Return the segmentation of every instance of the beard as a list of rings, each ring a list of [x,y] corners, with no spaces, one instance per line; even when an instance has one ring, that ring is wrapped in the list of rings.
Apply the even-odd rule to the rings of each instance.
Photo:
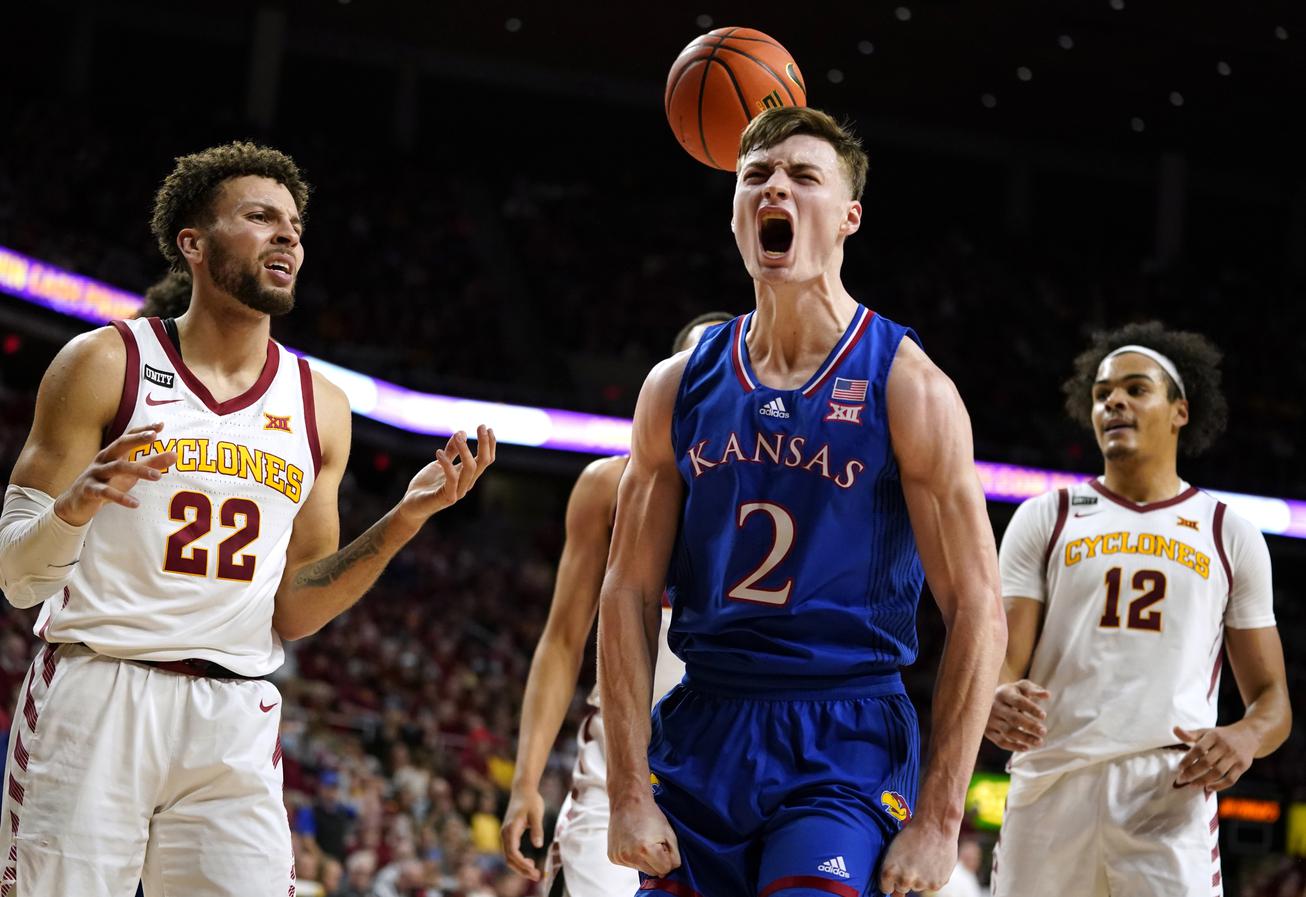
[[[216,286],[250,309],[273,316],[284,315],[294,308],[294,282],[289,288],[281,289],[263,286],[259,279],[257,262],[247,265],[228,251],[221,241],[216,239],[211,242],[211,254],[210,275]]]

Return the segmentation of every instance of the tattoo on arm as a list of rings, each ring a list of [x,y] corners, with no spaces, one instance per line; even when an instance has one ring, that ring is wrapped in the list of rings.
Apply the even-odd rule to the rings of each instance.
[[[380,552],[380,545],[388,520],[384,518],[343,549],[329,556],[307,566],[296,573],[294,583],[297,588],[311,588],[328,586],[350,571],[357,563]]]

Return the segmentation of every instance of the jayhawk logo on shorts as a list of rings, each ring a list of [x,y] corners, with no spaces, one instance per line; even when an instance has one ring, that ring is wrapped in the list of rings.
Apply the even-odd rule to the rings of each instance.
[[[881,799],[882,806],[887,813],[901,824],[905,824],[910,821],[912,814],[911,810],[905,798],[897,792],[887,790],[882,792]]]

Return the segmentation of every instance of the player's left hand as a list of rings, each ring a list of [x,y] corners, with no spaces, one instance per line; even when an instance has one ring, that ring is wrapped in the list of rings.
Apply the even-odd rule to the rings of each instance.
[[[1259,743],[1255,735],[1235,724],[1212,728],[1188,730],[1175,726],[1172,731],[1181,741],[1189,746],[1180,763],[1175,786],[1199,786],[1213,792],[1226,789],[1234,785],[1252,764]]]
[[[495,459],[496,440],[492,429],[482,425],[477,428],[477,451],[474,457],[469,449],[466,433],[461,430],[451,436],[443,449],[437,451],[436,460],[422,469],[412,480],[399,506],[400,513],[419,525],[432,515],[462,499]]]
[[[913,891],[934,891],[946,884],[957,864],[958,852],[958,840],[956,831],[950,833],[912,820],[908,822],[890,844],[881,867],[880,886],[881,893],[902,897]]]

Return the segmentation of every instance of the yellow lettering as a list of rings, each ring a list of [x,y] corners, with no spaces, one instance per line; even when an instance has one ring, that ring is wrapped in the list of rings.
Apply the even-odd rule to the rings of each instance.
[[[282,477],[285,470],[285,462],[277,456],[266,453],[267,468],[266,485],[284,494],[287,485]]]
[[[1210,557],[1197,551],[1196,556],[1196,563],[1195,570],[1203,579],[1209,579],[1210,567]]]
[[[1083,560],[1085,544],[1087,540],[1080,539],[1067,543],[1065,550],[1065,566],[1072,566]]]
[[[236,476],[240,469],[237,459],[237,448],[234,444],[227,442],[218,442],[217,447],[218,473],[229,476]]]
[[[1082,542],[1086,547],[1086,558],[1092,558],[1097,556],[1099,546],[1101,546],[1104,540],[1104,536],[1086,537]]]
[[[197,440],[187,438],[177,440],[178,461],[176,467],[179,472],[192,472],[198,469],[198,449]]]
[[[301,497],[304,472],[298,467],[290,464],[287,469],[287,487],[284,494],[293,502],[298,503]]]
[[[1134,553],[1154,555],[1157,554],[1156,538],[1153,534],[1143,533],[1138,535],[1136,548],[1134,549]]]
[[[198,439],[199,447],[199,465],[197,469],[199,472],[212,473],[217,472],[217,467],[216,460],[208,452],[209,440],[204,438]]]
[[[238,445],[239,459],[239,477],[246,479],[251,479],[262,484],[265,478],[264,467],[264,452],[256,450],[252,452],[249,448],[243,445]]]

